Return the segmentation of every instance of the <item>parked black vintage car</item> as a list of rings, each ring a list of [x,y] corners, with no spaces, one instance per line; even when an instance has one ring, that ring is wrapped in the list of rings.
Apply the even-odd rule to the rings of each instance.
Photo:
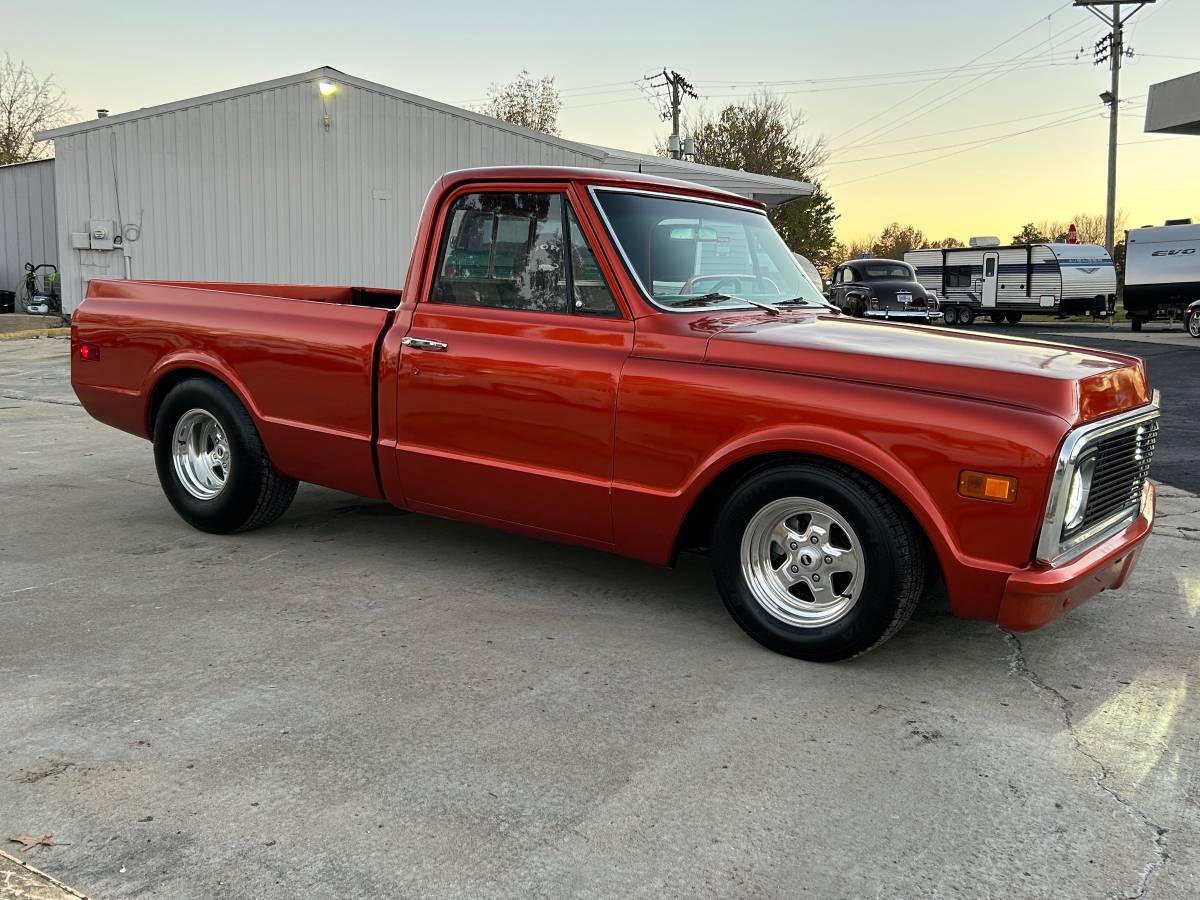
[[[882,259],[859,259],[846,262],[835,269],[827,295],[830,301],[844,312],[852,316],[927,322],[937,321],[942,317],[937,300],[918,282],[911,266],[901,261]]]

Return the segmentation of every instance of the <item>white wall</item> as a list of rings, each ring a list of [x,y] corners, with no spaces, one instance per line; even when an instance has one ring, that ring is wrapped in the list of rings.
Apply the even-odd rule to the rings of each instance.
[[[268,86],[256,91],[98,126],[56,137],[57,219],[65,311],[76,308],[91,277],[125,277],[122,251],[70,250],[70,233],[86,231],[89,219],[120,219],[130,240],[126,244],[133,278],[363,285],[398,288],[403,281],[422,203],[433,182],[447,170],[481,165],[514,164],[597,166],[603,158],[471,119],[344,81],[328,102],[333,125],[324,129],[322,100],[314,79]]]
[[[0,290],[15,291],[24,276],[25,262],[58,264],[58,247],[55,223],[55,188],[53,159],[0,167]]]

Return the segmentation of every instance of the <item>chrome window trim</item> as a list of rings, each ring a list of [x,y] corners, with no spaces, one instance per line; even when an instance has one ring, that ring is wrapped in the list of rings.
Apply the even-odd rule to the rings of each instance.
[[[1053,566],[1068,562],[1127,527],[1137,516],[1141,506],[1141,497],[1133,508],[1122,509],[1108,518],[1065,540],[1061,536],[1068,499],[1068,486],[1081,456],[1098,439],[1133,426],[1158,419],[1160,415],[1159,393],[1156,389],[1150,404],[1107,419],[1079,427],[1068,433],[1059,454],[1052,481],[1036,552],[1037,562]]]
[[[618,238],[603,206],[596,194],[603,192],[632,194],[679,201],[700,203],[742,211],[767,218],[765,210],[730,202],[707,198],[687,196],[665,190],[659,191],[655,190],[589,185],[588,190],[592,203],[604,223],[610,242],[616,247],[627,272],[638,287],[646,301],[656,309],[675,314],[694,314],[698,308],[676,308],[662,305],[654,300],[652,292],[647,289],[628,257],[622,243]],[[730,305],[719,307],[725,311],[757,308],[752,304]],[[821,309],[825,307],[814,305],[806,308]],[[803,277],[803,272],[797,266],[797,270]]]

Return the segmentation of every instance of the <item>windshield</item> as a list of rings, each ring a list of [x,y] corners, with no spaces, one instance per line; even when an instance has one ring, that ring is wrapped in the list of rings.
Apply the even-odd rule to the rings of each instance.
[[[899,279],[914,280],[913,271],[906,265],[895,263],[870,263],[865,265],[865,278],[870,279]]]
[[[789,302],[815,306],[826,306],[825,300],[799,268],[792,254],[765,216],[757,211],[665,196],[598,190],[594,194],[634,275],[653,302],[666,309],[682,309],[711,304],[734,305],[772,305]]]

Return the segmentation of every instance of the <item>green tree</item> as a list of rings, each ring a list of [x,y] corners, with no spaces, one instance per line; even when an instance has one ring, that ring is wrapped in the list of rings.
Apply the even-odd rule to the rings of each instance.
[[[964,243],[958,239],[953,237],[948,237],[931,245],[931,246],[939,248],[946,248],[965,247]]]
[[[1016,244],[1029,244],[1044,243],[1049,240],[1044,233],[1039,230],[1039,228],[1032,223],[1027,223],[1022,227],[1020,231],[1013,236],[1011,243]]]
[[[47,155],[48,149],[46,143],[34,141],[34,133],[61,125],[75,113],[66,101],[64,93],[56,84],[51,76],[39,79],[23,61],[17,62],[6,54],[0,62],[0,165],[36,159]]]
[[[819,171],[828,155],[823,140],[802,135],[804,117],[791,111],[783,98],[761,93],[739,104],[729,104],[715,117],[703,112],[686,124],[696,146],[695,161],[703,164],[814,183],[815,191],[811,196],[770,209],[768,216],[791,250],[809,257],[823,272],[841,260],[836,259],[834,223],[838,217],[833,200],[819,185]]]
[[[924,233],[914,226],[901,226],[898,222],[894,222],[883,229],[879,236],[872,245],[872,254],[880,258],[902,260],[905,253],[911,250],[928,246]]]
[[[488,102],[477,111],[509,123],[554,135],[558,134],[558,116],[562,105],[561,98],[552,75],[536,79],[523,69],[514,81],[502,84],[492,83],[487,92]]]

